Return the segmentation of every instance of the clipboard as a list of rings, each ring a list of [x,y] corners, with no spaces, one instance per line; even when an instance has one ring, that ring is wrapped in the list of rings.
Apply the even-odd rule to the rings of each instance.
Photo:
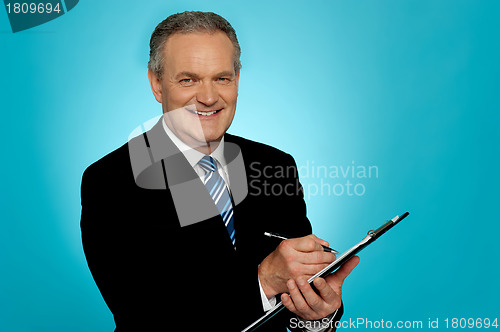
[[[319,277],[325,277],[334,272],[343,264],[352,257],[372,243],[402,220],[408,216],[410,212],[406,212],[400,216],[397,216],[392,219],[387,221],[381,226],[375,230],[370,230],[366,236],[357,244],[336,258],[336,260],[307,280],[312,285],[313,280]],[[280,302],[260,318],[240,332],[249,332],[254,331],[275,316],[285,308],[282,302]]]

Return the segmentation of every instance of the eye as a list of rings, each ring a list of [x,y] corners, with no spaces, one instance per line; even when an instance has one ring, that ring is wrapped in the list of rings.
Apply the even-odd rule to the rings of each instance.
[[[218,82],[222,84],[228,84],[230,81],[230,79],[226,77],[221,77],[217,79]]]
[[[189,86],[193,84],[194,83],[193,79],[189,78],[184,78],[179,81],[180,84],[184,86]]]

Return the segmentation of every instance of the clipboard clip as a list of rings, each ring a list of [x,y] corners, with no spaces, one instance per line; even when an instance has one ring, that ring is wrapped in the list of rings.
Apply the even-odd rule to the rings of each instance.
[[[368,231],[367,235],[370,236],[375,239],[376,238],[383,234],[388,230],[398,223],[400,221],[406,217],[410,213],[406,212],[400,217],[399,215],[396,216],[392,219],[387,221],[381,226],[377,229]]]

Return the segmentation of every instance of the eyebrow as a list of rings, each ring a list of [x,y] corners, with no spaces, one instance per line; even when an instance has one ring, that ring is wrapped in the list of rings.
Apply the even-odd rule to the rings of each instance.
[[[233,71],[224,71],[219,73],[215,76],[220,77],[228,76],[231,77],[235,76]]]
[[[198,78],[200,77],[197,74],[186,71],[183,71],[179,73],[174,77],[177,79],[181,78],[181,77]]]
[[[198,79],[200,78],[198,74],[187,71],[182,71],[175,76],[176,79],[180,79],[182,77],[187,77],[191,78]],[[233,72],[231,71],[225,71],[218,73],[214,76],[218,77],[222,77],[226,76],[233,77],[235,76]]]

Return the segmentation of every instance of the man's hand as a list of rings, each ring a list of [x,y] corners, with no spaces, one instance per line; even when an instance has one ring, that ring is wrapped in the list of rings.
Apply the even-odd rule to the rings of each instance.
[[[322,246],[329,246],[328,242],[318,238],[314,235],[309,235],[305,237],[285,240],[269,255],[260,264],[258,273],[260,282],[265,294],[269,298],[278,294],[289,292],[290,295],[286,294],[281,295],[282,302],[290,311],[307,320],[316,320],[326,317],[334,312],[341,306],[342,285],[345,279],[359,262],[359,257],[355,256],[345,263],[333,274],[325,278],[317,278],[313,281],[318,293],[316,293],[306,280],[335,260],[335,255],[324,251]]]
[[[290,280],[299,280],[302,276],[307,279],[315,274],[335,260],[335,255],[331,253],[323,251],[323,246],[329,246],[328,242],[320,239],[313,235],[309,235],[305,237],[283,240],[275,250],[263,260],[259,267],[258,275],[264,292],[268,298],[288,291],[287,282]]]
[[[359,256],[354,256],[340,267],[336,272],[324,278],[317,278],[313,281],[314,285],[319,292],[318,295],[307,281],[308,277],[301,277],[296,280],[290,279],[287,283],[289,294],[281,294],[281,300],[287,309],[304,319],[309,320],[317,320],[325,317],[336,311],[341,305],[342,285],[345,279],[359,263]]]

